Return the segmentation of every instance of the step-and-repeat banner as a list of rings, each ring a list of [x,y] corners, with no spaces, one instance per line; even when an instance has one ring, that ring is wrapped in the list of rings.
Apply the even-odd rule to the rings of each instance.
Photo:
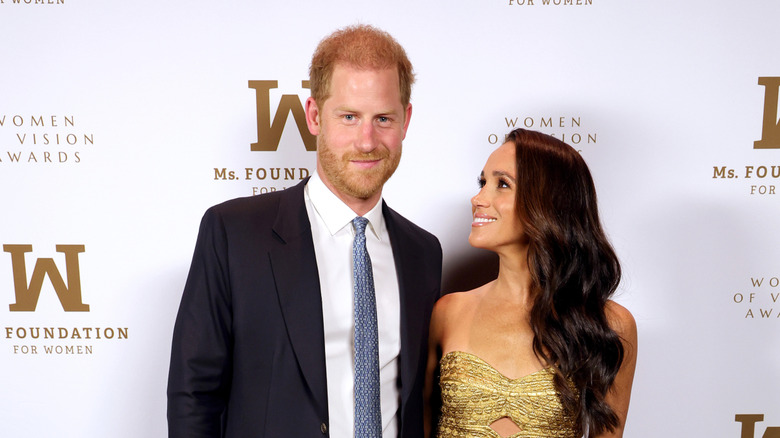
[[[445,256],[444,290],[464,290],[490,278],[496,269],[492,256],[469,248],[470,198],[478,190],[475,180],[489,154],[512,127],[524,127],[552,134],[577,148],[588,161],[596,181],[604,223],[626,271],[617,300],[633,311],[639,327],[640,349],[626,437],[780,437],[780,127],[778,120],[780,4],[774,1],[458,0],[443,2],[252,1],[118,2],[87,0],[0,0],[0,395],[0,436],[12,437],[165,437],[165,394],[172,329],[202,213],[209,206],[231,198],[283,190],[314,172],[315,152],[302,117],[309,59],[319,39],[337,28],[356,23],[373,24],[390,32],[405,46],[418,74],[412,97],[414,110],[401,164],[383,194],[390,205],[440,238]]]

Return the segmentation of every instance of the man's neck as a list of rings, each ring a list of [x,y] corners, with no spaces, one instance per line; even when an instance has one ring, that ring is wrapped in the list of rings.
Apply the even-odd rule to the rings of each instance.
[[[381,190],[367,198],[359,198],[347,195],[339,191],[325,178],[320,174],[318,174],[320,179],[327,188],[346,205],[359,216],[363,216],[375,207],[381,198]]]

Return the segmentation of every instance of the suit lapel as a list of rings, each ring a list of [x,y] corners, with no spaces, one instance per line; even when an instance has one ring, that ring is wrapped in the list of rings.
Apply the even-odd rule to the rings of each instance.
[[[269,251],[270,260],[282,312],[293,349],[301,371],[318,405],[323,413],[327,413],[327,393],[322,309],[319,278],[310,225],[305,206],[303,191],[306,180],[294,187],[285,190],[281,197],[277,217],[273,229],[281,242]]]
[[[427,330],[424,326],[423,312],[426,306],[423,295],[415,287],[415,279],[423,278],[426,274],[420,271],[419,267],[425,265],[418,259],[422,253],[413,240],[406,238],[408,233],[404,228],[404,223],[399,220],[396,213],[383,204],[383,210],[390,238],[399,286],[401,313],[401,341],[400,362],[402,404],[406,402],[414,385],[421,353],[421,339]]]

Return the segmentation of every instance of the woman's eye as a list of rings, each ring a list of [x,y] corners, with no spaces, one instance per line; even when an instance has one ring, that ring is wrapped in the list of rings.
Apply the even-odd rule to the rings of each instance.
[[[498,183],[498,187],[501,188],[509,188],[510,186],[508,182],[502,179],[499,179]]]

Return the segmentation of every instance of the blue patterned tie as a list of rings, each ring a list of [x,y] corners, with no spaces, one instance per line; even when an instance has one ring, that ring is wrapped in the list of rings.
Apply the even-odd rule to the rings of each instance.
[[[367,251],[365,230],[369,220],[357,216],[352,222],[355,228],[355,237],[353,247],[354,307],[355,331],[354,335],[355,355],[355,438],[382,438],[380,397],[378,336],[376,302],[371,261]]]

